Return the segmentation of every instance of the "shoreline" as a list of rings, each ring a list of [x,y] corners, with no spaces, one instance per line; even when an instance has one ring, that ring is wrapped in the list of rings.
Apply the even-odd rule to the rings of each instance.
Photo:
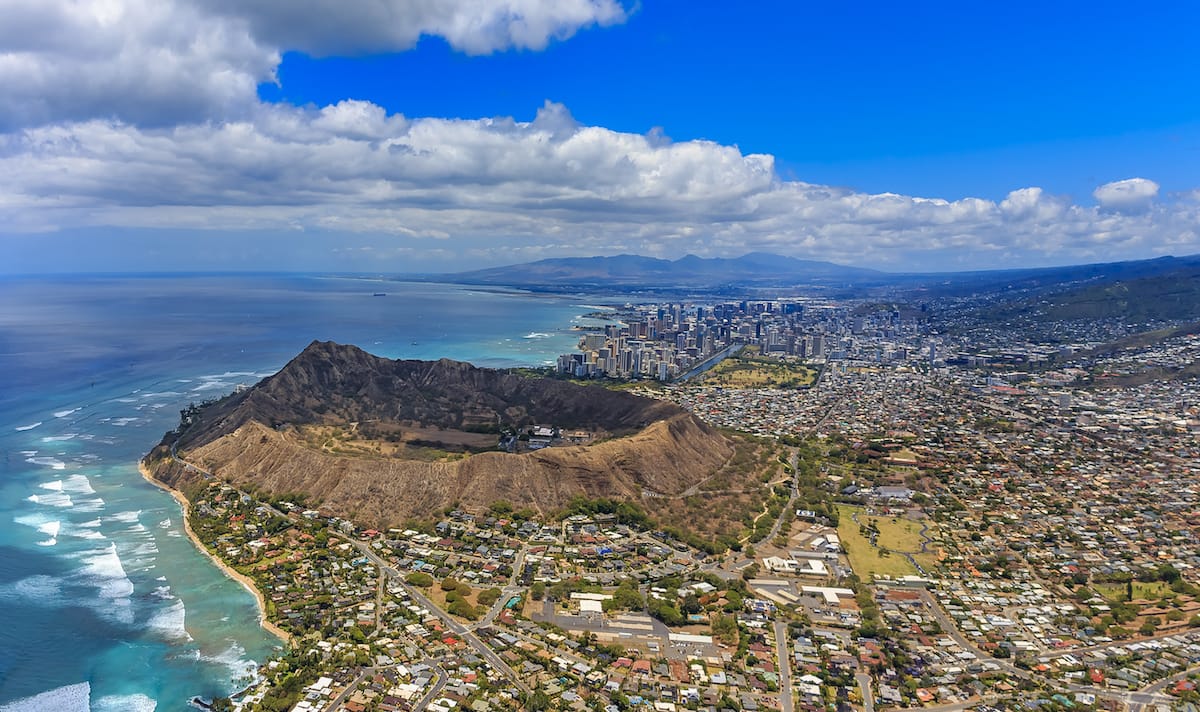
[[[183,526],[186,536],[197,549],[207,557],[228,577],[239,583],[254,596],[259,612],[259,623],[262,628],[281,640],[286,648],[293,647],[292,636],[267,618],[267,603],[265,597],[251,578],[235,570],[207,549],[195,534],[190,525],[190,504],[183,493],[156,479],[148,469],[143,461],[139,460],[138,469],[143,478],[156,487],[165,491],[172,496],[181,507],[183,519]]]

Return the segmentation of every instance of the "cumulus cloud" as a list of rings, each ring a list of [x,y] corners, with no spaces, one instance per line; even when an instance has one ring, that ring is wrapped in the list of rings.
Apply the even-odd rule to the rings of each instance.
[[[590,26],[622,22],[626,12],[617,0],[370,0],[350,4],[321,0],[0,0],[0,212],[6,233],[106,228],[296,231],[335,235],[330,251],[382,255],[440,254],[453,249],[486,261],[510,261],[558,253],[731,254],[765,250],[857,263],[912,268],[933,257],[942,265],[1017,265],[1030,259],[1083,260],[1200,251],[1200,199],[1193,193],[1159,197],[1159,185],[1140,177],[1097,187],[1094,206],[1082,206],[1033,186],[1012,191],[1001,201],[873,194],[780,178],[773,157],[707,141],[673,142],[659,130],[641,136],[580,124],[563,105],[547,102],[530,122],[507,118],[458,120],[405,117],[363,100],[316,108],[264,104],[257,99],[257,85],[274,80],[282,50],[298,50],[319,55],[405,50],[427,35],[438,35],[459,51],[476,54],[512,48],[538,49]],[[361,250],[340,242],[348,236],[375,241]]]
[[[106,117],[145,126],[162,126],[191,121],[241,119],[256,105],[258,84],[273,81],[283,51],[295,50],[318,54],[350,54],[408,50],[424,35],[442,36],[453,48],[476,55],[511,48],[542,49],[550,40],[567,38],[584,27],[624,21],[624,8],[614,0],[372,0],[351,3],[329,0],[0,0],[0,129]]]
[[[615,0],[411,0],[372,0],[349,3],[339,0],[206,0],[205,4],[231,16],[248,19],[256,36],[278,46],[318,55],[349,54],[407,50],[414,46],[422,35],[441,36],[454,48],[470,54],[485,54],[508,48],[543,49],[551,39],[567,39],[580,29],[593,25],[609,25],[625,20],[625,9]]]
[[[900,261],[913,265],[928,257],[1014,265],[1035,256],[1078,260],[1200,251],[1200,205],[1188,199],[1159,203],[1135,213],[1072,204],[1034,187],[1013,191],[1002,202],[970,198],[952,201],[887,193],[873,194],[779,178],[772,157],[706,141],[678,142],[579,124],[563,106],[547,103],[528,123],[509,118],[466,120],[412,118],[390,114],[370,102],[348,101],[319,109],[261,104],[244,120],[149,128],[106,119],[40,127],[6,135],[0,145],[0,205],[10,225],[29,230],[98,226],[137,228],[290,229],[395,237],[398,247],[444,247],[448,238],[463,249],[488,250],[498,241],[543,256],[565,244],[571,254],[628,251],[650,254],[738,254],[757,249],[884,266]]]
[[[271,79],[281,57],[277,49],[263,45],[249,33],[245,21],[213,17],[202,9],[178,0],[114,0],[103,4],[78,0],[0,0],[0,96],[0,128],[43,124],[51,121],[112,117],[143,124],[162,125],[212,116],[242,115],[255,101],[257,84]]]
[[[1124,212],[1139,212],[1148,209],[1158,194],[1160,186],[1155,182],[1144,178],[1132,178],[1104,184],[1096,188],[1092,195],[1103,208]]]

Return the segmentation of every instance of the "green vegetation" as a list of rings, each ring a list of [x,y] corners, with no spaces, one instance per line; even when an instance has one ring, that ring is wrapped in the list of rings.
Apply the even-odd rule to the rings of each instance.
[[[988,312],[990,319],[1001,320],[1022,316],[1032,316],[1044,322],[1084,319],[1123,319],[1129,322],[1192,320],[1200,318],[1200,269],[1192,264],[1159,274],[1122,279],[1105,279],[1101,283],[1048,295],[1040,294],[1018,303],[999,306]]]
[[[647,603],[647,609],[650,615],[658,619],[668,626],[673,627],[682,626],[686,620],[684,614],[676,605],[674,601],[670,601],[663,599],[651,598]]]
[[[615,515],[618,523],[643,529],[654,529],[655,521],[636,503],[603,498],[590,499],[582,496],[575,496],[568,504],[564,512],[557,518],[564,519],[572,515],[581,514],[591,516],[599,514],[610,514]]]
[[[613,593],[613,598],[603,602],[603,607],[606,612],[621,610],[628,610],[641,611],[645,606],[645,601],[640,593],[636,582],[632,579],[625,579]]]
[[[896,535],[901,542],[911,546],[910,553],[919,550],[919,536],[914,539],[911,533],[905,527],[903,519],[896,522],[882,518],[873,518],[865,516],[862,509],[848,505],[838,505],[839,515],[838,534],[849,558],[853,570],[857,575],[867,579],[878,576],[895,576],[916,575],[917,571],[904,555],[892,552],[905,549],[883,534],[885,525],[890,535]],[[871,531],[852,519],[857,512],[862,523],[869,519],[876,522],[879,534],[875,545],[871,541]]]
[[[492,587],[479,593],[476,600],[479,605],[489,607],[497,601],[503,593],[499,588]]]
[[[1148,582],[1136,581],[1131,581],[1127,583],[1093,583],[1090,587],[1097,593],[1110,602],[1119,602],[1139,599],[1154,600],[1173,596],[1170,585],[1161,581]]]
[[[722,361],[702,376],[703,382],[707,384],[740,389],[768,388],[777,389],[790,389],[810,386],[816,379],[817,371],[804,365],[760,356],[756,347],[747,347],[737,354]]]
[[[433,577],[423,572],[414,572],[406,576],[405,580],[408,584],[424,588],[431,588],[435,581]]]

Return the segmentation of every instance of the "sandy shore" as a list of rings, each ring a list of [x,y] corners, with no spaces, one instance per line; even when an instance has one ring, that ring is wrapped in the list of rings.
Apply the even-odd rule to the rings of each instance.
[[[218,557],[212,554],[197,537],[190,526],[190,505],[185,496],[179,491],[154,478],[143,462],[138,461],[138,469],[145,480],[167,492],[180,504],[183,514],[184,531],[196,548],[204,554],[229,577],[238,582],[255,597],[259,610],[260,625],[266,630],[280,639],[290,648],[292,642],[291,635],[267,619],[265,598],[252,579],[229,566]]]

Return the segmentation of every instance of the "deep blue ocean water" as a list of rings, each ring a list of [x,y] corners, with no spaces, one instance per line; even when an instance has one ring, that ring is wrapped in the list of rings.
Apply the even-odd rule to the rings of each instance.
[[[587,298],[549,297],[447,285],[276,275],[250,276],[0,278],[0,709],[40,693],[53,692],[59,699],[40,698],[34,707],[75,709],[112,710],[185,710],[190,697],[229,694],[279,643],[257,625],[258,611],[251,595],[215,568],[184,536],[179,505],[139,476],[136,461],[177,423],[180,408],[274,373],[315,338],[356,344],[373,353],[392,358],[452,358],[493,366],[545,364],[574,349]]]

